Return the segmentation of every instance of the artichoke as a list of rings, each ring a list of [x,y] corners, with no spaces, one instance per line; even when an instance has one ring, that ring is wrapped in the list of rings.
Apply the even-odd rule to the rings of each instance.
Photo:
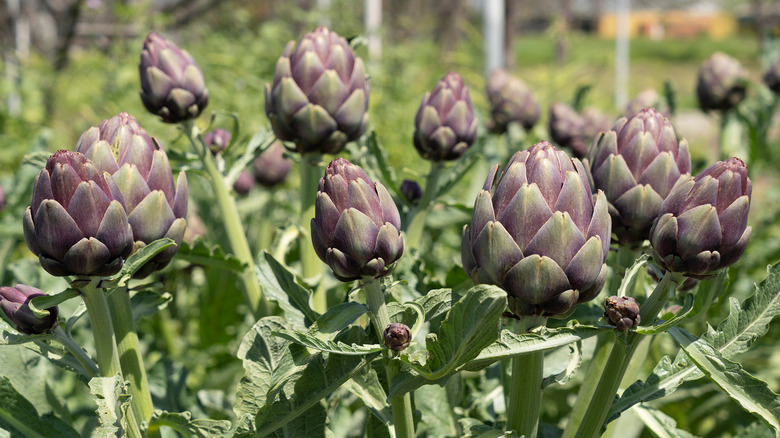
[[[364,131],[368,120],[369,83],[362,60],[357,56],[344,38],[324,27],[320,27],[304,36],[296,49],[294,41],[290,42],[277,62],[272,84],[266,85],[265,110],[276,136],[281,140],[294,142],[296,151],[302,153],[314,152],[327,153],[337,153],[342,150],[346,143],[358,139]]]
[[[385,328],[384,335],[385,344],[390,350],[397,351],[401,351],[405,349],[409,346],[411,339],[411,333],[409,327],[401,323],[391,323]]]
[[[730,158],[725,161],[715,163],[695,177],[684,178],[677,182],[663,203],[659,215],[650,232],[650,242],[654,250],[654,258],[663,269],[683,274],[689,277],[700,279],[710,277],[712,271],[732,265],[741,257],[748,243],[752,229],[747,223],[753,182],[748,178],[746,165],[739,158]]]
[[[335,277],[344,282],[362,278],[377,278],[389,274],[391,266],[403,253],[403,241],[400,231],[400,215],[389,193],[381,183],[373,183],[362,169],[342,158],[329,162],[324,176],[319,182],[315,206],[315,216],[311,222],[312,243],[317,254],[332,270]]]
[[[582,135],[586,148],[586,155],[596,137],[602,132],[609,130],[612,124],[612,119],[598,109],[591,107],[587,107],[581,114],[584,124]]]
[[[550,106],[549,121],[549,132],[552,140],[560,146],[570,149],[577,158],[584,158],[587,153],[588,145],[584,136],[585,120],[571,107],[562,103],[554,103]]]
[[[765,73],[763,77],[763,81],[772,92],[776,94],[780,94],[780,57],[778,57],[771,65]]]
[[[641,321],[640,314],[640,309],[635,299],[631,297],[622,297],[612,296],[607,298],[604,305],[605,309],[604,317],[611,325],[616,326],[618,330],[626,331],[639,325]]]
[[[18,331],[30,335],[46,333],[54,329],[57,325],[58,307],[56,306],[46,309],[50,312],[47,316],[40,318],[36,316],[29,307],[29,301],[38,296],[47,296],[44,292],[34,287],[18,284],[13,287],[0,287],[0,307],[11,322],[15,324]]]
[[[171,238],[177,244],[159,253],[135,274],[136,278],[142,278],[166,266],[176,253],[185,231],[188,202],[188,188],[186,176],[183,171],[179,173],[177,186],[175,185],[167,155],[157,140],[150,137],[140,126],[135,118],[124,112],[84,132],[74,149],[93,161],[98,169],[112,175],[124,199],[129,222],[132,228],[136,249],[143,247],[158,239]]]
[[[746,93],[747,75],[740,63],[735,59],[721,52],[716,52],[702,64],[699,71],[696,91],[700,107],[703,111],[710,111],[715,110],[726,111],[734,107],[744,99]]]
[[[679,178],[690,173],[691,159],[686,140],[678,141],[671,123],[659,112],[651,108],[647,108],[629,118],[623,117],[616,122],[612,129],[600,135],[589,152],[588,160],[595,188],[603,190],[610,205],[610,209],[613,219],[613,229],[620,243],[630,245],[640,245],[648,236],[650,228],[658,215],[663,202]]]
[[[247,195],[255,185],[255,179],[251,172],[246,170],[242,170],[239,174],[236,180],[233,185],[233,188],[236,193],[240,195]]]
[[[127,218],[123,197],[110,175],[106,175],[82,154],[61,149],[49,158],[45,167],[35,179],[31,206],[26,209],[23,221],[24,236],[28,247],[35,254],[46,271],[55,276],[107,276],[118,272],[133,249],[133,232]]]
[[[284,156],[285,148],[279,141],[273,143],[256,158],[252,164],[253,174],[256,182],[266,187],[272,187],[283,182],[287,177],[291,169],[291,161]]]
[[[595,298],[604,284],[607,268],[605,263],[609,248],[611,225],[606,199],[601,191],[593,198],[585,170],[579,160],[572,159],[545,140],[526,150],[518,152],[512,157],[496,183],[497,165],[492,168],[476,200],[471,225],[463,228],[461,255],[463,266],[475,283],[497,284],[507,292],[510,310],[516,315],[564,316],[570,314],[577,304]]]
[[[404,198],[412,205],[416,205],[423,196],[423,192],[421,187],[416,181],[405,179],[400,185],[399,189]]]
[[[146,37],[140,59],[139,67],[141,86],[140,97],[147,110],[153,114],[160,116],[165,123],[176,123],[193,119],[199,116],[208,104],[209,97],[202,71],[197,63],[187,51],[181,49],[174,43],[156,33],[152,32]]]
[[[473,107],[468,88],[464,84],[462,78],[456,73],[450,72],[439,81],[432,92],[426,93],[420,105],[415,118],[414,146],[423,158],[433,161],[442,161],[459,159],[477,138],[477,121],[474,116]]]
[[[660,112],[667,118],[671,115],[666,101],[660,96],[656,90],[651,87],[640,92],[632,99],[627,103],[624,112],[624,116],[630,117],[646,108],[653,108]]]
[[[230,143],[232,135],[229,131],[221,128],[217,128],[205,134],[203,140],[205,144],[214,155],[224,152]]]
[[[491,73],[487,81],[487,95],[491,109],[491,120],[488,127],[493,131],[499,133],[506,133],[509,123],[514,122],[518,123],[526,130],[530,130],[536,123],[540,116],[540,108],[530,88],[520,79],[509,75],[505,70],[499,69]]]

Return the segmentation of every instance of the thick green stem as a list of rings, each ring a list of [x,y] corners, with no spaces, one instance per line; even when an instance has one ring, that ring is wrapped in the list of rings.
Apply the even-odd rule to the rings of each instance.
[[[385,295],[377,279],[370,279],[362,286],[366,296],[367,305],[371,313],[371,320],[374,327],[381,342],[385,328],[390,324],[389,316],[385,302]],[[410,394],[406,393],[403,397],[390,397],[391,408],[393,415],[394,426],[397,438],[411,438],[415,437],[412,411],[411,406]],[[392,384],[392,380],[400,371],[400,363],[396,360],[386,360],[386,373],[388,380],[388,388]]]
[[[311,222],[315,214],[315,207],[318,182],[322,175],[320,167],[321,153],[308,153],[301,155],[300,174],[301,179],[300,194],[301,208],[300,225],[302,230],[310,230]],[[303,276],[307,279],[316,279],[322,272],[322,262],[317,255],[312,244],[310,232],[300,234],[299,241],[299,249]],[[315,292],[313,298],[313,307],[317,312],[324,313],[327,309],[327,297],[325,288],[319,287]]]
[[[569,416],[567,424],[562,436],[562,438],[573,438],[577,430],[577,426],[581,423],[595,391],[600,377],[603,373],[610,351],[608,347],[614,342],[614,334],[610,332],[598,336],[596,346],[589,367],[577,396],[576,402]]]
[[[635,332],[631,332],[618,336],[615,342],[601,378],[582,422],[575,437],[580,438],[589,438],[598,436],[609,412],[610,408],[633,355],[640,343],[641,336]],[[674,290],[681,279],[681,275],[667,271],[650,296],[640,307],[640,319],[643,324],[651,324],[665,304],[670,292]]]
[[[516,436],[523,436],[527,438],[535,438],[537,434],[542,398],[542,386],[544,362],[544,352],[540,351],[518,356],[512,359],[512,370],[507,417],[507,431],[512,430]],[[523,334],[531,329],[545,324],[547,318],[539,317],[525,317],[515,321],[513,330],[518,334]]]
[[[408,216],[406,221],[409,225],[407,229],[407,235],[406,242],[411,249],[419,249],[422,239],[422,235],[430,208],[435,195],[438,190],[439,180],[445,167],[444,162],[431,162],[431,167],[427,178],[424,192],[416,207]]]
[[[103,289],[98,287],[99,278],[92,278],[88,283],[80,288],[80,291],[88,313],[94,338],[96,351],[96,358],[100,375],[104,377],[113,377],[121,370],[115,336],[110,313],[105,294]]]
[[[240,277],[243,285],[242,289],[247,303],[254,316],[259,317],[266,315],[266,304],[263,298],[261,288],[255,272],[255,265],[253,255],[250,248],[237,206],[223,175],[219,170],[213,157],[208,149],[198,137],[197,129],[191,121],[182,122],[184,132],[199,155],[203,165],[203,170],[208,174],[216,200],[217,206],[220,210],[226,233],[234,255],[246,266]]]
[[[77,360],[84,368],[88,374],[90,378],[95,377],[99,375],[99,370],[96,364],[73,338],[60,327],[58,325],[53,332],[57,341],[65,347]]]

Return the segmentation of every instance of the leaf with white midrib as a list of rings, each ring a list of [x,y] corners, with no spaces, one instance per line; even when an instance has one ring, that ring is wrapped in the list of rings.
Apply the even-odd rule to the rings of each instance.
[[[273,335],[281,337],[290,341],[306,347],[316,349],[325,352],[348,355],[363,355],[382,351],[381,344],[368,344],[364,345],[354,344],[346,344],[340,341],[336,342],[325,339],[320,339],[314,336],[294,330],[280,330],[278,331],[272,331]]]

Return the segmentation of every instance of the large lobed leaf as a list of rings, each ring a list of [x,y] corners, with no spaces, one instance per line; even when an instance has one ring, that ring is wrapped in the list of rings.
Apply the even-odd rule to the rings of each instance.
[[[15,389],[8,378],[0,375],[0,429],[9,433],[10,437],[17,438],[42,438],[52,436],[67,438],[76,438],[80,436],[69,424],[49,413],[40,416],[35,407]]]

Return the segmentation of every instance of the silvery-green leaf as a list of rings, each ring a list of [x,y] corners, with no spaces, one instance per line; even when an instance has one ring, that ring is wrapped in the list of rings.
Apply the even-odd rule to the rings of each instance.
[[[207,438],[219,438],[228,436],[230,431],[231,425],[230,421],[224,420],[198,419],[193,419],[191,412],[173,413],[162,410],[155,410],[149,422],[149,428],[170,427],[184,436],[190,437]]]
[[[96,377],[89,381],[90,392],[97,406],[97,412],[100,424],[96,431],[99,437],[104,438],[123,437],[125,432],[129,428],[127,415],[129,409],[130,399],[129,386],[126,382],[122,382],[118,375],[113,377]]]
[[[637,416],[654,435],[659,438],[694,438],[694,435],[686,431],[682,430],[676,428],[676,423],[673,419],[657,409],[639,405],[633,411]]]

